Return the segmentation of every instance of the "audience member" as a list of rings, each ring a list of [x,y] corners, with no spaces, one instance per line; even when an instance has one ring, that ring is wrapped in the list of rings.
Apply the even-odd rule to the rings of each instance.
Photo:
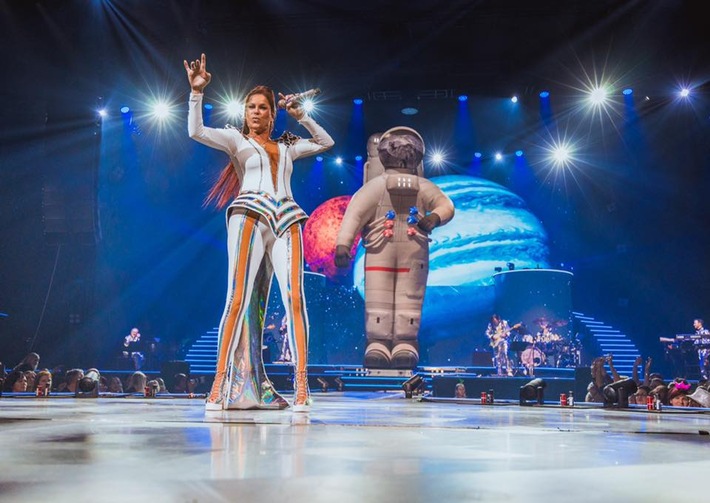
[[[36,372],[32,370],[27,370],[23,372],[25,375],[27,382],[27,391],[30,392],[34,392],[36,388],[35,389],[36,383]]]
[[[147,382],[147,377],[144,373],[140,371],[136,371],[131,375],[126,383],[125,390],[128,393],[144,393]]]
[[[78,382],[84,377],[84,371],[81,369],[75,368],[68,370],[65,374],[64,381],[58,385],[57,391],[61,392],[65,392],[76,393],[77,389]]]
[[[45,389],[47,389],[46,395],[52,390],[52,376],[51,372],[47,369],[43,369],[37,373],[35,390],[40,390],[44,392]]]
[[[605,386],[615,381],[620,379],[613,366],[611,354],[605,357],[598,357],[593,360],[591,365],[592,381],[588,384],[587,393],[585,399],[586,402],[595,402],[600,403],[604,402],[604,396],[602,391]],[[604,364],[609,361],[614,377],[614,379],[605,371]]]
[[[3,387],[3,391],[7,392],[11,392],[18,393],[27,391],[27,379],[23,371],[17,370],[12,370],[7,376],[4,381]]]
[[[121,380],[118,376],[111,376],[108,381],[108,391],[111,393],[122,393],[124,392],[123,388],[123,384]]]
[[[692,394],[688,395],[688,399],[690,402],[689,406],[696,407],[710,408],[710,391],[703,385],[699,385]]]
[[[36,372],[39,364],[40,359],[40,355],[34,352],[30,352],[12,369],[22,371],[31,370]]]
[[[688,397],[691,387],[687,380],[681,378],[677,378],[668,385],[668,404],[672,406],[679,406],[685,407],[690,406],[690,401]]]

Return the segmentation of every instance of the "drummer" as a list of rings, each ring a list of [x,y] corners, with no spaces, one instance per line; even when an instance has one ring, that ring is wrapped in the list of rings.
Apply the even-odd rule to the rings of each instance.
[[[555,366],[556,362],[554,361],[557,355],[557,347],[562,338],[555,332],[553,327],[557,325],[543,318],[539,320],[540,331],[536,335],[536,341],[537,345],[547,356],[551,365]]]

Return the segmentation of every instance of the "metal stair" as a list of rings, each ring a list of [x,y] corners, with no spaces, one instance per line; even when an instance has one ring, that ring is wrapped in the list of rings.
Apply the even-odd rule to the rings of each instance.
[[[218,343],[218,326],[204,333],[200,338],[195,341],[185,355],[185,361],[189,363],[191,372],[196,373],[212,373],[216,370]]]
[[[602,355],[611,354],[613,355],[614,366],[620,375],[631,377],[634,362],[640,354],[639,350],[627,335],[609,325],[595,319],[582,313],[573,311],[572,313],[576,321],[579,322],[594,339],[600,349]]]

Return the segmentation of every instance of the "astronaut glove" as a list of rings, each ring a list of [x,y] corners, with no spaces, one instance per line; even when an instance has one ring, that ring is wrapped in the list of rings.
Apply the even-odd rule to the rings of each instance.
[[[349,252],[349,248],[344,245],[337,245],[336,247],[334,260],[335,264],[338,268],[347,268],[350,264],[351,257]]]
[[[427,233],[429,233],[442,222],[440,218],[436,213],[431,213],[419,220],[418,224],[417,224],[420,229]]]

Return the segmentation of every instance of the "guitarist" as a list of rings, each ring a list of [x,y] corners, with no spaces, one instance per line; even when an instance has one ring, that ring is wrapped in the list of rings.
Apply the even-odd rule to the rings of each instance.
[[[513,372],[508,355],[508,340],[511,330],[508,321],[501,319],[498,314],[493,314],[490,319],[486,332],[490,345],[494,351],[494,360],[497,370],[497,376],[504,376],[504,369],[508,376],[513,376]]]

